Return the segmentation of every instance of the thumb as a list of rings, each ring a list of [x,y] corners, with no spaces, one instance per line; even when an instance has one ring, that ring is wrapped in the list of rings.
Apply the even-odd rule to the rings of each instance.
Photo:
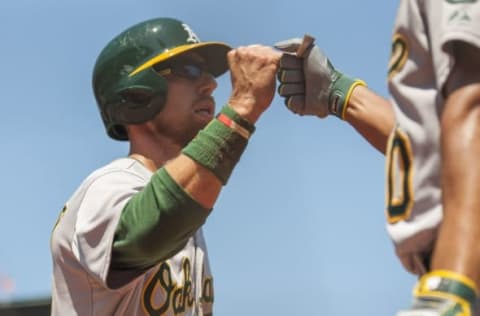
[[[293,39],[283,40],[285,41],[280,41],[274,44],[274,47],[282,51],[291,53],[295,53],[302,42],[302,38],[291,38]]]

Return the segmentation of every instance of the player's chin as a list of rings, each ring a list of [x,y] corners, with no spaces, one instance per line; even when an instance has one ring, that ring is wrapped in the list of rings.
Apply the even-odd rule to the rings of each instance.
[[[192,123],[191,127],[195,130],[195,133],[197,133],[202,129],[206,127],[214,117],[213,116],[211,117],[195,117],[195,118]]]
[[[208,120],[206,118],[202,119],[196,119],[192,121],[190,126],[188,134],[192,140],[203,128],[205,128],[206,127],[211,120],[212,119]]]

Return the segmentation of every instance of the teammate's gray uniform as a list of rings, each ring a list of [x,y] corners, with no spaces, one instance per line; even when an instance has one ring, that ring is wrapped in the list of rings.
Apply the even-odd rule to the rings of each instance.
[[[389,220],[387,228],[396,246],[396,250],[404,265],[412,272],[421,273],[420,257],[431,250],[442,215],[440,179],[440,117],[444,107],[445,97],[442,92],[448,77],[455,65],[455,61],[451,53],[451,45],[453,41],[463,41],[480,48],[480,3],[474,0],[401,0],[395,25],[389,76],[389,88],[392,96],[399,128],[390,137],[387,153],[387,216]]]
[[[68,201],[53,233],[52,246],[55,279],[52,296],[54,303],[52,307],[52,316],[60,316],[77,315],[74,310],[81,316],[99,315],[169,315],[211,315],[213,300],[213,281],[210,271],[204,239],[201,229],[188,241],[185,247],[170,259],[151,268],[147,272],[136,277],[130,272],[121,273],[117,271],[110,278],[125,285],[117,289],[108,289],[106,282],[109,271],[111,251],[115,229],[123,208],[132,195],[142,190],[153,174],[141,164],[130,157],[116,160],[91,174]]]

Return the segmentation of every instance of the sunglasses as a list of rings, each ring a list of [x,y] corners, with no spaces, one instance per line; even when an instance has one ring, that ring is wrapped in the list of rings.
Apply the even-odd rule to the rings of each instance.
[[[209,73],[206,65],[192,62],[187,62],[183,63],[179,63],[168,65],[167,67],[159,69],[155,69],[158,74],[162,76],[174,75],[191,80],[196,80],[200,78],[204,73]]]

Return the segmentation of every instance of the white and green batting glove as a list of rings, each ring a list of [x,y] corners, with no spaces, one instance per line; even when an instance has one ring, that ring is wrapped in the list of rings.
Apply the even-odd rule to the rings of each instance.
[[[400,311],[396,316],[470,316],[474,315],[472,308],[477,295],[475,283],[465,276],[451,271],[443,270],[434,270],[421,278],[415,287],[414,292],[414,302],[409,310]]]
[[[278,74],[278,79],[280,82],[278,93],[285,98],[285,103],[290,110],[295,113],[301,115],[315,115],[323,118],[330,114],[332,114],[344,119],[346,109],[351,93],[356,85],[366,85],[363,81],[351,78],[336,70],[321,49],[312,43],[300,57],[296,53],[302,42],[301,37],[275,43],[274,47],[284,52],[281,58]]]

